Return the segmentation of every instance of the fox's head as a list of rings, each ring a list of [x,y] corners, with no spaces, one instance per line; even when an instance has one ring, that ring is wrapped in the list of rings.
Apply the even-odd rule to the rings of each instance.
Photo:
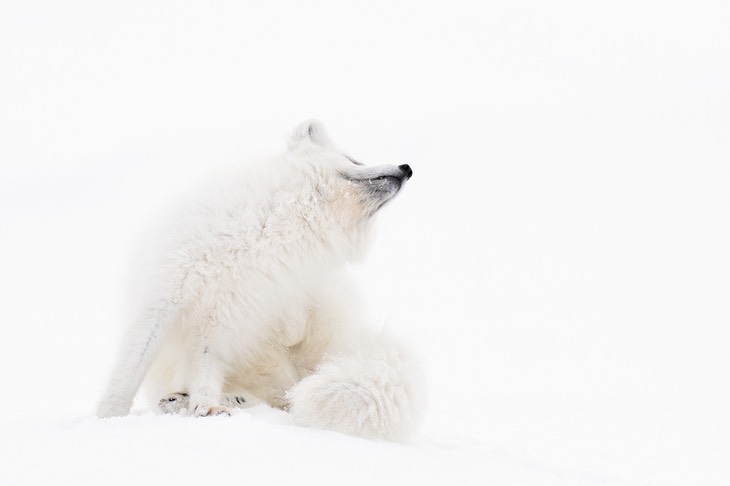
[[[361,256],[370,238],[370,228],[374,216],[401,191],[407,181],[412,177],[413,171],[409,165],[378,165],[368,166],[347,155],[333,144],[321,123],[317,121],[309,121],[301,124],[295,129],[289,141],[289,153],[296,166],[309,181],[307,185],[315,196],[310,199],[310,204],[318,207],[302,208],[306,211],[311,210],[311,217],[316,217],[325,222],[329,231],[339,232],[352,251],[350,259]]]

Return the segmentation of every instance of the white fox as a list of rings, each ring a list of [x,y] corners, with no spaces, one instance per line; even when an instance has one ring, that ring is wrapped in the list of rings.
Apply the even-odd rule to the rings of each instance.
[[[99,417],[127,415],[142,381],[165,412],[185,408],[194,417],[230,413],[230,408],[261,401],[290,412],[297,422],[361,436],[394,440],[405,439],[418,423],[421,397],[418,367],[398,342],[368,327],[344,272],[347,263],[362,257],[367,246],[374,215],[400,191],[413,172],[408,165],[367,167],[343,154],[330,141],[322,125],[315,121],[301,124],[292,135],[287,152],[231,181],[208,202],[187,213],[161,263],[140,315],[129,329],[107,390],[98,407]]]

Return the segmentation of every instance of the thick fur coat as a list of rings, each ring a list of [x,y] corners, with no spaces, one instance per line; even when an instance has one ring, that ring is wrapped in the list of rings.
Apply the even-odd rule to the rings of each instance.
[[[334,146],[319,122],[306,122],[295,130],[286,153],[250,170],[215,193],[207,203],[185,213],[169,247],[162,256],[137,320],[130,326],[109,385],[98,406],[99,417],[127,415],[143,380],[149,394],[159,400],[162,411],[186,410],[189,415],[202,416],[230,413],[230,407],[262,401],[290,412],[297,422],[366,437],[400,440],[412,432],[420,413],[419,372],[406,351],[396,341],[370,328],[344,270],[347,263],[364,256],[375,214],[400,191],[413,172],[408,165],[367,167],[347,157]]]

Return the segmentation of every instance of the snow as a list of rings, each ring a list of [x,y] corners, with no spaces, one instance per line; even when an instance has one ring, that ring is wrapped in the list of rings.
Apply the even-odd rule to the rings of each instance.
[[[730,6],[725,2],[458,2],[317,2],[74,2],[3,2],[0,7],[0,317],[5,335],[0,343],[0,485],[62,484],[241,483],[277,484],[729,485],[730,250]],[[146,227],[197,184],[230,166],[283,150],[289,129],[309,117],[321,118],[338,144],[364,163],[410,163],[415,175],[403,192],[381,215],[376,243],[367,261],[355,269],[372,304],[375,324],[383,323],[415,346],[426,365],[430,399],[422,432],[407,445],[365,440],[291,425],[285,413],[258,406],[222,419],[155,415],[140,402],[130,417],[102,420],[92,417],[127,316],[125,297],[133,252]]]

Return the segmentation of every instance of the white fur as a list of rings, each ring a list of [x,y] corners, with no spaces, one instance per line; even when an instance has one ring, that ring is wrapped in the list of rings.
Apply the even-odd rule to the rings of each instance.
[[[298,422],[358,435],[396,440],[405,438],[416,423],[420,406],[418,375],[410,358],[393,339],[369,329],[344,270],[347,262],[361,257],[367,247],[373,215],[396,194],[410,176],[410,168],[390,166],[367,167],[353,163],[333,146],[321,124],[309,121],[295,130],[286,153],[231,180],[206,203],[186,212],[159,264],[150,288],[146,290],[144,309],[129,330],[107,391],[98,406],[99,417],[126,415],[143,380],[155,400],[176,393],[184,393],[189,413],[199,416],[227,412],[231,393],[250,397],[290,411]]]

